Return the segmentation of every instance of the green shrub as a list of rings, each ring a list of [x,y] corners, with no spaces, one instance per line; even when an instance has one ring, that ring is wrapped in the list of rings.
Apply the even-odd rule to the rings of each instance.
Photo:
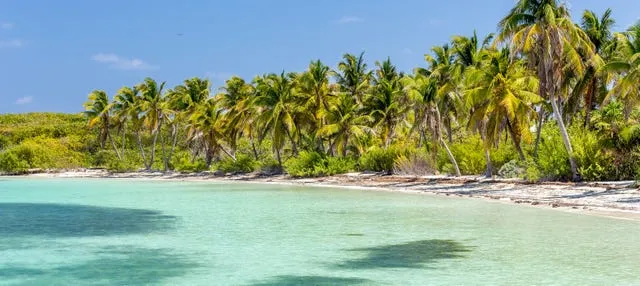
[[[546,124],[542,131],[537,161],[537,165],[541,179],[548,180],[567,180],[571,178],[571,172],[568,155],[561,136],[555,124]]]
[[[282,167],[281,167],[276,159],[271,156],[270,157],[266,157],[259,161],[258,164],[258,169],[261,174],[268,175],[281,174],[283,171]]]
[[[540,170],[536,163],[532,160],[528,160],[525,164],[525,166],[524,179],[532,183],[538,182],[542,179],[542,175]]]
[[[26,172],[29,168],[29,164],[18,156],[15,152],[11,152],[7,151],[9,152],[4,152],[0,153],[0,171],[6,173],[14,174],[18,174]]]
[[[323,159],[319,153],[315,152],[303,151],[299,153],[298,157],[294,157],[287,160],[284,164],[284,169],[290,176],[297,177],[307,177],[316,175],[315,170],[315,166],[320,163]]]
[[[330,176],[338,174],[342,174],[350,172],[356,170],[356,160],[352,158],[348,157],[328,157],[319,162],[318,161],[314,167],[314,176]]]
[[[107,162],[106,167],[109,172],[116,173],[120,173],[133,172],[138,170],[140,165],[136,162],[131,160],[120,160],[116,159],[111,161]]]
[[[251,156],[244,154],[236,154],[236,161],[231,158],[227,157],[216,164],[217,169],[226,173],[248,173],[252,172],[256,169],[257,163]]]
[[[464,138],[459,141],[448,144],[451,151],[457,162],[462,174],[469,174],[473,175],[477,174],[481,174],[485,172],[486,166],[483,143],[481,139],[478,135],[472,135]],[[454,173],[454,169],[444,147],[439,146],[438,153],[438,169],[446,173]]]
[[[384,172],[391,173],[393,170],[395,161],[399,156],[398,148],[394,147],[390,147],[386,149],[383,149],[378,147],[374,147],[366,151],[361,157],[359,161],[360,169],[364,171]]]
[[[172,164],[177,172],[199,172],[207,170],[207,168],[205,160],[201,158],[197,158],[193,162],[191,156],[188,152],[181,152],[174,155]]]

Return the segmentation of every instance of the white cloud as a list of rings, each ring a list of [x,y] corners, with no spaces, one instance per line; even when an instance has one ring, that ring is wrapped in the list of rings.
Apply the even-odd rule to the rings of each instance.
[[[347,24],[363,22],[364,20],[364,19],[359,17],[353,16],[343,16],[343,17],[336,21],[336,23],[341,24]]]
[[[25,43],[21,40],[17,39],[13,39],[11,40],[0,40],[0,48],[18,48],[23,46],[24,44]]]
[[[7,30],[12,29],[14,27],[13,23],[5,22],[0,22],[0,29]]]
[[[24,97],[18,98],[15,102],[16,105],[22,105],[31,103],[33,101],[33,97],[31,96],[26,96]]]
[[[107,64],[112,68],[124,70],[148,70],[157,69],[157,67],[149,64],[139,59],[135,58],[130,59],[122,57],[112,53],[100,53],[93,55],[91,59],[95,61],[100,63]]]

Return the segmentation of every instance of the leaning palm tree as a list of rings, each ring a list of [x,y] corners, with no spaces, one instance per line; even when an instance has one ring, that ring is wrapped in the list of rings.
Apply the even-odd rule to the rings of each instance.
[[[224,109],[227,124],[229,125],[227,129],[232,151],[230,151],[235,154],[237,143],[241,136],[248,136],[250,140],[256,160],[258,156],[254,141],[254,129],[252,125],[252,120],[255,114],[254,106],[252,101],[255,99],[255,88],[250,84],[246,83],[244,79],[234,76],[225,82],[225,86],[221,87],[221,93],[217,94],[216,97],[220,104],[220,107]]]
[[[100,125],[99,140],[101,148],[104,148],[107,140],[109,140],[119,160],[122,159],[113,139],[110,134],[111,120],[110,114],[112,105],[109,102],[106,92],[99,90],[93,90],[88,96],[88,100],[85,104],[85,109],[84,113],[88,120],[88,126],[92,128],[97,125]]]
[[[414,108],[414,123],[410,132],[418,128],[424,134],[428,129],[431,135],[433,141],[432,160],[437,163],[438,146],[442,146],[445,150],[453,167],[456,176],[462,176],[455,157],[448,146],[442,135],[442,116],[440,112],[439,103],[441,94],[439,92],[437,79],[430,77],[429,70],[418,68],[415,71],[413,76],[408,76],[404,78],[404,85],[410,100],[415,103]]]
[[[471,113],[469,121],[469,127],[478,128],[484,141],[487,163],[487,175],[490,175],[491,164],[489,153],[489,148],[498,145],[500,134],[505,128],[508,132],[522,162],[526,160],[521,144],[522,141],[530,142],[532,138],[530,131],[531,121],[535,115],[534,105],[542,101],[541,97],[536,94],[538,86],[538,80],[527,70],[522,61],[510,62],[509,53],[507,49],[500,51],[486,51],[487,55],[481,66],[470,69],[466,77],[467,86],[466,97],[468,104],[471,108]]]
[[[563,89],[562,84],[566,82],[565,74],[568,69],[575,75],[581,76],[584,72],[585,66],[583,56],[590,59],[595,56],[593,46],[585,32],[572,22],[567,7],[558,3],[558,0],[519,0],[506,17],[501,20],[499,24],[500,33],[496,39],[496,43],[511,42],[514,54],[525,54],[530,65],[536,72],[540,81],[539,88],[539,94],[550,102],[569,158],[573,180],[579,180],[578,168],[569,136],[563,120],[559,101],[567,96],[560,93]]]
[[[617,48],[615,53],[611,62],[604,66],[604,70],[618,75],[612,88],[607,96],[607,100],[614,97],[622,100],[625,104],[625,117],[628,118],[632,109],[640,104],[640,22],[630,27],[625,33],[618,33],[615,35]]]
[[[143,117],[144,124],[151,134],[152,141],[151,151],[148,162],[144,157],[143,159],[147,171],[151,170],[154,161],[158,135],[161,132],[162,126],[165,120],[165,110],[169,107],[164,99],[163,89],[165,84],[164,82],[159,84],[154,80],[146,77],[142,84],[136,85],[136,89],[140,91],[140,99],[139,103],[140,111],[144,114]]]

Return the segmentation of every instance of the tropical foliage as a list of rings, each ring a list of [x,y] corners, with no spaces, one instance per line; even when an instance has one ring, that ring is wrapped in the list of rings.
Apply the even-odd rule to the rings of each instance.
[[[364,54],[345,54],[334,69],[319,60],[312,61],[306,71],[270,73],[248,80],[235,76],[215,90],[207,78],[190,78],[172,89],[148,77],[135,86],[124,87],[111,96],[100,90],[90,92],[83,116],[85,128],[56,130],[60,125],[36,124],[49,115],[5,115],[0,118],[0,170],[7,172],[20,172],[33,168],[96,166],[119,170],[203,171],[218,170],[229,173],[285,171],[294,176],[321,176],[358,170],[421,175],[429,173],[518,176],[529,179],[580,180],[632,179],[640,170],[640,24],[615,33],[612,10],[606,10],[600,15],[592,11],[584,11],[580,24],[573,22],[569,10],[557,0],[519,0],[499,23],[497,33],[481,37],[474,32],[470,36],[454,35],[450,42],[431,48],[423,63],[409,73],[401,72],[389,58],[368,64]],[[58,116],[77,125],[79,116]],[[65,160],[50,157],[51,152],[64,153]]]

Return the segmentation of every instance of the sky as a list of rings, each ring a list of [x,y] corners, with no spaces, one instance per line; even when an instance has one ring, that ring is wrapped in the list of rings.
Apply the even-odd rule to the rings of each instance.
[[[350,0],[299,1],[295,0],[229,0],[225,1],[209,0],[170,1],[124,0],[96,1],[0,0],[0,114],[39,111],[80,112],[88,94],[95,89],[105,90],[111,97],[121,86],[132,86],[147,77],[166,82],[169,88],[191,77],[208,77],[216,90],[233,74],[249,80],[264,73],[287,71],[304,71],[311,60],[319,59],[334,68],[344,53],[364,53],[370,68],[376,61],[388,58],[401,70],[409,72],[416,66],[425,66],[424,56],[432,46],[445,44],[454,35],[471,35],[475,29],[481,36],[496,31],[497,23],[514,4],[516,0],[452,0],[444,1],[422,0]],[[568,2],[574,19],[578,21],[584,9],[594,10],[599,16],[606,8],[612,8],[617,24],[614,30],[624,30],[640,18],[640,0],[574,0]]]

